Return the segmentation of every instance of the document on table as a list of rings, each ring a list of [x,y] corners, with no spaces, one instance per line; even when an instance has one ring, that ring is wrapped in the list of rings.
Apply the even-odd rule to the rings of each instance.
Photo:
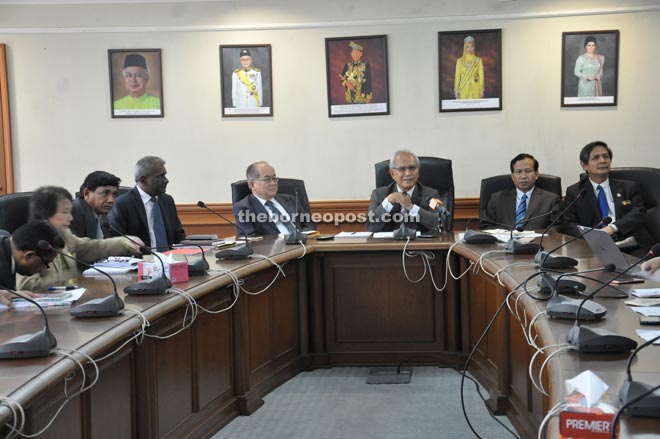
[[[638,335],[639,336],[646,341],[648,341],[660,335],[660,330],[652,330],[636,329],[636,331]],[[656,340],[653,344],[656,345],[660,345],[660,340]]]
[[[660,288],[637,288],[632,290],[632,295],[636,297],[644,298],[648,298],[659,297],[660,299]]]
[[[631,311],[632,310],[644,316],[660,316],[660,307],[651,306],[649,307],[631,307]]]
[[[372,233],[370,232],[341,232],[337,234],[334,236],[337,238],[366,238],[370,237]]]
[[[79,299],[86,290],[85,288],[78,288],[73,290],[57,293],[49,294],[45,294],[39,297],[31,298],[41,306],[45,308],[56,306],[70,306],[74,301]],[[26,308],[36,308],[36,306],[28,301],[17,297],[11,300],[15,309]],[[0,305],[0,310],[10,309],[4,305]]]
[[[391,231],[389,232],[377,232],[373,233],[373,238],[377,238],[381,239],[384,238],[388,238],[393,239],[393,233],[395,233]],[[421,234],[421,232],[420,231],[416,231],[416,235],[418,238]]]
[[[502,229],[489,229],[487,230],[479,230],[480,233],[485,233],[490,234],[496,237],[499,242],[508,242],[512,235],[510,230]],[[523,232],[514,231],[513,234],[514,239],[522,240],[520,241],[525,242],[529,242],[535,238],[543,236],[542,233],[538,233],[533,231],[521,231]],[[464,240],[464,233],[459,233],[459,240]]]

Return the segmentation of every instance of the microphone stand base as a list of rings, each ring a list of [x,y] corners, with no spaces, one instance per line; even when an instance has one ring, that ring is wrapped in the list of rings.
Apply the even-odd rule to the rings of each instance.
[[[625,409],[625,413],[630,416],[649,417],[660,417],[660,390],[655,391],[641,400],[632,404]],[[636,381],[630,381],[626,380],[620,389],[618,397],[621,405],[625,404],[651,389],[655,386]]]
[[[219,251],[215,255],[216,259],[229,260],[244,260],[249,258],[253,253],[252,248],[246,243],[233,248]]]
[[[556,269],[560,269],[573,268],[578,265],[578,261],[572,258],[563,256],[557,256],[551,255],[547,252],[543,251],[539,251],[535,256],[534,261],[539,268]]]
[[[50,356],[51,350],[57,346],[57,342],[54,336],[47,327],[40,331],[30,334],[18,336],[11,339],[0,345],[0,359],[37,358]]]
[[[572,299],[559,294],[557,294],[551,298],[546,307],[546,314],[551,317],[575,320],[577,311],[584,299]],[[607,309],[597,303],[587,299],[580,310],[579,316],[579,320],[599,320],[607,314]]]
[[[103,298],[95,299],[86,302],[76,306],[70,310],[69,314],[73,317],[83,318],[100,317],[113,317],[118,315],[124,308],[124,302],[118,297],[113,294]]]
[[[637,347],[637,342],[631,339],[606,330],[576,325],[572,327],[567,336],[567,342],[576,348],[579,353],[618,353],[629,352]]]
[[[527,255],[536,254],[539,252],[540,248],[539,244],[535,243],[523,243],[515,239],[510,239],[506,244],[505,249],[506,253],[517,255]]]
[[[465,243],[470,244],[493,244],[497,242],[497,238],[495,236],[488,233],[485,233],[472,230],[467,230],[464,235],[464,239]]]

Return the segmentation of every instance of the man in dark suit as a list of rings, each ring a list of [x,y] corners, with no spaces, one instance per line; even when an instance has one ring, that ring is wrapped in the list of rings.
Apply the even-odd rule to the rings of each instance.
[[[521,227],[527,230],[535,230],[544,229],[550,225],[562,211],[562,202],[558,195],[544,190],[535,186],[539,173],[539,162],[530,154],[520,153],[510,161],[511,178],[515,187],[511,189],[506,189],[492,194],[488,201],[484,218],[497,223]],[[483,227],[502,227],[483,221]]]
[[[28,276],[42,271],[58,254],[54,251],[50,251],[39,248],[38,243],[42,240],[47,242],[54,248],[60,250],[65,246],[63,238],[52,225],[43,220],[32,220],[14,231],[13,236],[4,230],[0,230],[0,304],[11,306],[10,298],[16,297],[2,288],[15,290],[16,286],[16,273]]]
[[[583,147],[580,153],[580,164],[587,175],[585,179],[567,188],[565,202],[567,206],[573,202],[581,191],[585,192],[565,214],[566,221],[563,228],[563,232],[574,236],[579,234],[578,225],[589,227],[597,225],[603,218],[610,217],[613,221],[602,229],[611,235],[621,249],[631,253],[640,254],[649,249],[653,242],[653,238],[645,226],[644,221],[645,209],[639,185],[635,182],[624,180],[618,180],[609,178],[612,156],[612,150],[603,141],[594,141]]]
[[[418,157],[412,152],[405,150],[400,150],[395,152],[390,162],[389,172],[394,182],[387,186],[376,188],[371,195],[368,218],[368,230],[372,232],[391,231],[399,227],[401,221],[405,221],[414,229],[424,232],[438,230],[439,216],[428,204],[441,201],[438,190],[422,185],[418,180],[420,173],[420,165]]]
[[[278,178],[273,167],[264,161],[252,163],[246,170],[246,178],[252,194],[248,195],[233,206],[233,213],[238,226],[237,234],[255,235],[280,234],[289,234],[297,229],[304,232],[316,230],[316,225],[312,222],[310,212],[305,212],[301,203],[297,202],[295,197],[285,194],[278,194]]]
[[[73,219],[70,225],[71,232],[80,237],[87,237],[93,239],[102,239],[110,236],[109,231],[103,228],[102,224],[107,222],[106,216],[111,210],[114,204],[119,185],[121,180],[114,175],[104,171],[95,171],[87,175],[81,187],[79,193],[78,198],[73,201],[72,208],[72,212]]]
[[[165,250],[173,244],[180,243],[185,237],[185,232],[179,219],[175,203],[172,197],[165,193],[169,181],[166,176],[165,161],[159,157],[148,156],[140,159],[135,165],[135,176],[136,186],[130,191],[118,197],[108,217],[111,225],[118,231],[125,234],[138,236],[148,247],[157,247],[160,251]],[[114,231],[112,235],[118,235]]]

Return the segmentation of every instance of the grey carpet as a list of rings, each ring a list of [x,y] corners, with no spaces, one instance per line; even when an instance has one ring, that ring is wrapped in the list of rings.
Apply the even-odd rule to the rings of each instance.
[[[460,404],[460,375],[454,370],[431,367],[414,367],[411,384],[365,384],[369,368],[347,367],[338,367],[301,373],[272,392],[264,398],[265,404],[251,416],[239,416],[215,435],[213,439],[388,439],[414,439],[469,438],[473,436],[462,414]],[[465,393],[466,407],[472,424],[483,438],[513,438],[510,434],[490,417],[472,382],[466,380]],[[508,426],[506,418],[500,417]],[[482,388],[482,392],[487,398],[487,394]]]

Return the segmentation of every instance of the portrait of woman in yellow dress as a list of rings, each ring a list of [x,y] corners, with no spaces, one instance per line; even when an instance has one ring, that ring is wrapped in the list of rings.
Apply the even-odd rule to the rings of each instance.
[[[481,58],[475,55],[476,48],[474,37],[468,36],[464,39],[463,46],[463,56],[457,59],[456,64],[454,83],[454,91],[455,99],[461,100],[468,99],[479,99],[484,97],[484,73],[483,62]]]

